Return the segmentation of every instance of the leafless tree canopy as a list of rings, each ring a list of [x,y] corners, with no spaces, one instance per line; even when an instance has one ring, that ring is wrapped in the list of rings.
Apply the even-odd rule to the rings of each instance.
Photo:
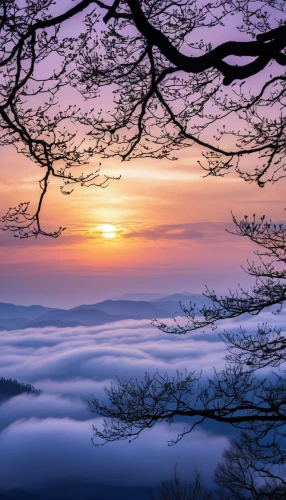
[[[286,495],[285,469],[282,464],[285,458],[281,452],[266,440],[262,443],[257,442],[255,433],[242,432],[240,437],[232,440],[231,444],[223,453],[222,459],[215,469],[214,480],[215,486],[205,488],[201,475],[196,466],[186,482],[182,481],[175,466],[174,476],[173,480],[165,480],[160,483],[155,494],[151,494],[151,500],[284,500]]]
[[[285,467],[283,466],[285,462],[285,446],[278,442],[273,437],[270,441],[266,439],[262,441],[257,440],[255,432],[248,433],[242,432],[240,438],[234,440],[229,448],[224,451],[222,460],[216,468],[214,477],[215,481],[219,487],[218,495],[221,500],[283,500],[286,495]]]
[[[177,465],[175,465],[174,472],[174,478],[171,480],[163,480],[159,485],[155,494],[150,495],[151,500],[215,500],[212,492],[203,486],[200,473],[196,467],[194,468],[192,480],[187,482],[183,482],[180,477],[177,471]]]
[[[244,271],[255,279],[255,285],[249,290],[239,289],[224,296],[220,296],[214,291],[207,289],[204,295],[211,300],[211,306],[206,306],[198,309],[195,304],[190,304],[190,308],[181,305],[182,310],[188,320],[183,324],[176,322],[172,324],[166,324],[159,320],[154,320],[154,325],[165,332],[179,334],[207,327],[215,328],[218,321],[238,317],[245,313],[257,315],[264,309],[271,306],[275,306],[273,312],[279,313],[283,303],[286,299],[286,271],[285,267],[286,261],[286,229],[283,224],[276,224],[266,220],[264,215],[259,219],[254,215],[251,221],[247,216],[240,222],[233,216],[234,228],[233,234],[239,237],[248,238],[258,246],[255,261],[248,261]]]
[[[239,349],[235,347],[230,336],[226,339],[229,352],[225,368],[220,371],[215,371],[213,377],[205,380],[200,373],[190,372],[178,373],[176,378],[169,378],[167,374],[156,373],[152,376],[146,374],[143,380],[132,379],[127,381],[120,379],[105,390],[109,399],[107,404],[96,399],[91,402],[91,410],[107,418],[102,429],[95,429],[95,436],[100,439],[102,444],[114,441],[136,439],[142,431],[152,427],[159,422],[168,422],[172,424],[177,417],[184,417],[189,423],[185,428],[170,444],[175,444],[198,425],[207,420],[211,420],[228,424],[244,429],[252,429],[254,424],[258,436],[262,438],[273,430],[284,435],[285,431],[284,425],[286,421],[285,404],[285,372],[275,372],[272,377],[266,377],[256,373],[265,362],[258,349],[254,356],[256,365],[252,363],[253,353],[248,354],[248,349],[243,349],[243,340]],[[264,340],[274,341],[274,336],[279,334],[264,330],[257,333],[257,337],[264,335]],[[247,335],[247,341],[256,340],[256,335]],[[239,352],[243,352],[243,362],[239,356]],[[285,360],[280,359],[280,366]]]
[[[223,460],[216,470],[215,478],[221,489],[218,498],[227,500],[266,499],[283,499],[286,494],[285,471],[282,467],[286,462],[286,379],[285,374],[286,342],[285,331],[262,322],[255,333],[250,333],[240,327],[237,332],[221,331],[220,336],[226,347],[225,366],[222,370],[214,370],[213,376],[206,378],[203,373],[191,372],[179,373],[173,378],[157,372],[153,375],[145,374],[143,379],[119,380],[106,389],[107,403],[94,399],[90,404],[90,410],[106,418],[102,428],[94,428],[94,443],[99,444],[121,440],[131,441],[138,438],[141,433],[159,423],[167,422],[171,424],[183,418],[186,423],[182,432],[168,444],[175,444],[205,421],[213,421],[231,425],[241,430],[240,438],[234,441],[230,449],[225,451]],[[208,291],[205,295],[212,300],[212,306],[199,309],[192,303],[189,308],[181,306],[188,319],[184,324],[175,321],[169,325],[157,320],[153,322],[162,330],[172,334],[185,334],[190,331],[208,327],[214,328],[220,320],[237,317],[244,313],[256,315],[267,306],[275,306],[273,313],[279,313],[285,298],[285,229],[282,224],[278,225],[254,217],[251,222],[246,217],[240,224],[234,219],[237,235],[247,237],[258,244],[260,249],[257,253],[259,264],[248,263],[247,272],[256,278],[256,284],[251,291],[240,290],[224,297]]]
[[[233,169],[248,182],[255,182],[262,188],[266,182],[274,182],[285,175],[285,78],[286,52],[285,3],[277,0],[216,0],[212,2],[189,0],[118,0],[107,2],[96,0],[77,0],[72,7],[59,13],[60,2],[49,0],[0,0],[0,7],[0,145],[12,144],[42,169],[40,184],[41,191],[37,211],[30,215],[28,202],[10,209],[2,219],[5,228],[22,238],[46,233],[40,225],[40,211],[51,177],[63,179],[62,193],[69,194],[75,185],[106,187],[109,179],[99,177],[98,171],[91,174],[77,173],[75,169],[88,163],[93,156],[109,157],[117,155],[124,161],[133,157],[174,158],[177,151],[197,144],[202,152],[201,164],[207,175],[224,175]],[[62,94],[68,89],[77,92],[88,103],[88,107],[66,106]],[[224,38],[225,26],[231,26],[232,39]],[[58,237],[61,229],[48,235]]]

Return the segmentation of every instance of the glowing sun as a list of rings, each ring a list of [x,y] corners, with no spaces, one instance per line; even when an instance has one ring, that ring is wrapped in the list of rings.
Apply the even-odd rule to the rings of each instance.
[[[100,226],[100,229],[103,237],[109,239],[115,238],[116,234],[116,229],[114,225],[110,224],[104,224]]]

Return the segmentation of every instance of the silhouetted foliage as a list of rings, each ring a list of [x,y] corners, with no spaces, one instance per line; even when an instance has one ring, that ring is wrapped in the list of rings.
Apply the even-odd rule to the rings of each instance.
[[[43,234],[56,237],[63,231],[46,232],[40,225],[40,213],[50,180],[55,177],[63,180],[62,192],[68,196],[76,185],[107,187],[109,177],[99,178],[99,172],[77,174],[74,169],[87,164],[96,153],[103,157],[119,156],[123,160],[139,157],[176,159],[173,152],[196,145],[203,149],[202,165],[207,175],[223,176],[233,169],[247,182],[255,182],[262,187],[285,176],[285,82],[286,48],[285,3],[277,0],[218,0],[197,2],[193,0],[117,0],[107,3],[100,0],[80,0],[59,14],[55,7],[63,4],[52,0],[0,0],[0,145],[10,144],[37,164],[41,170],[39,203],[35,213],[29,213],[29,203],[25,202],[9,210],[2,220],[5,228],[21,238]],[[211,46],[227,24],[232,27],[231,40]],[[65,105],[67,92],[78,92],[83,100],[82,105]],[[62,29],[73,17],[77,20],[69,37]],[[259,81],[251,78],[259,73]]]
[[[286,498],[286,491],[285,468],[282,464],[285,464],[286,452],[285,443],[278,442],[275,438],[258,440],[255,431],[250,433],[242,432],[240,438],[234,440],[229,448],[224,451],[222,462],[217,465],[215,472],[215,481],[219,487],[219,497],[222,500],[282,500]]]
[[[111,419],[105,423],[103,431],[95,430],[95,434],[105,441],[112,441],[120,439],[134,439],[145,429],[165,420],[172,422],[176,416],[190,417],[190,426],[174,441],[176,442],[197,425],[207,419],[228,423],[238,427],[251,429],[255,422],[257,433],[263,436],[274,430],[284,436],[284,424],[286,420],[286,381],[283,366],[286,350],[285,332],[265,324],[259,324],[256,334],[248,333],[242,329],[235,333],[221,332],[220,336],[227,348],[226,364],[224,369],[215,373],[208,381],[201,383],[201,373],[186,372],[170,379],[167,374],[162,375],[157,372],[154,376],[146,375],[142,381],[132,380],[127,381],[121,380],[106,390],[109,401],[108,406],[95,399],[91,405],[92,410]],[[256,286],[249,292],[241,290],[241,297],[237,291],[225,297],[219,297],[213,292],[205,295],[212,300],[213,306],[205,306],[198,310],[191,303],[190,310],[182,306],[183,312],[187,315],[188,323],[181,325],[177,321],[170,325],[157,320],[153,323],[163,331],[174,334],[180,334],[208,326],[215,327],[218,321],[237,317],[246,312],[256,315],[267,306],[276,305],[281,308],[286,295],[285,278],[285,270],[281,265],[286,263],[285,229],[281,226],[271,225],[263,220],[250,222],[246,219],[239,224],[235,221],[239,236],[248,236],[264,249],[259,253],[260,265],[249,264],[248,272],[256,277]],[[272,377],[263,377],[263,370],[266,366],[275,369]]]
[[[101,429],[94,428],[94,443],[99,444],[126,439],[130,442],[138,437],[142,431],[151,428],[157,423],[167,422],[171,424],[180,418],[189,423],[175,439],[168,444],[175,444],[198,425],[209,420],[231,425],[241,430],[242,434],[224,454],[224,461],[216,471],[216,479],[222,488],[226,499],[281,498],[286,494],[283,474],[280,469],[286,462],[286,381],[285,373],[286,345],[285,331],[264,323],[258,325],[257,332],[249,333],[241,327],[237,332],[223,331],[219,334],[226,347],[225,366],[222,370],[215,370],[212,377],[205,378],[202,373],[191,372],[179,373],[173,378],[157,372],[153,375],[145,374],[143,380],[118,380],[105,390],[109,402],[91,401],[91,410],[106,418]],[[181,334],[204,327],[216,327],[218,321],[237,317],[244,313],[256,315],[267,306],[276,306],[274,314],[280,311],[286,294],[284,269],[286,261],[285,230],[283,226],[265,222],[264,218],[256,222],[255,217],[251,223],[246,217],[240,224],[235,220],[238,235],[248,237],[262,248],[258,253],[259,265],[248,263],[247,272],[256,277],[256,284],[250,292],[242,290],[221,298],[214,293],[205,293],[214,305],[198,309],[192,303],[189,309],[181,306],[189,321],[181,325],[178,320],[169,325],[158,320],[153,323],[162,330],[174,334]]]
[[[178,474],[177,469],[175,465],[174,476],[173,480],[165,480],[160,483],[157,489],[156,494],[151,494],[150,497],[153,500],[214,500],[213,493],[202,485],[200,472],[195,468],[193,472],[193,478],[192,482],[183,482]]]
[[[275,306],[274,312],[279,313],[286,298],[286,287],[285,283],[286,277],[286,228],[281,224],[276,224],[266,220],[264,216],[259,219],[254,215],[252,221],[246,216],[240,223],[233,215],[233,221],[236,229],[233,234],[247,238],[259,246],[259,250],[255,252],[258,259],[258,263],[248,261],[245,272],[255,278],[255,284],[250,290],[239,289],[225,296],[221,296],[208,289],[204,295],[211,301],[209,306],[198,308],[192,302],[188,308],[181,304],[181,308],[187,319],[186,324],[180,324],[175,321],[171,326],[155,319],[154,325],[163,331],[176,334],[183,334],[187,332],[207,327],[215,328],[217,322],[222,320],[236,318],[246,313],[256,316],[265,308]],[[269,351],[271,357],[274,351]]]
[[[192,481],[182,482],[175,467],[174,479],[162,481],[157,489],[157,494],[150,494],[152,500],[283,500],[286,496],[286,482],[284,476],[285,470],[281,465],[284,461],[279,449],[266,441],[265,439],[263,443],[256,440],[255,432],[250,433],[242,432],[240,437],[232,441],[230,447],[225,450],[221,461],[215,468],[214,479],[217,487],[207,488],[202,484],[201,476],[195,466]]]
[[[29,384],[25,384],[17,381],[16,379],[0,377],[0,401],[3,400],[25,393],[33,394],[37,395],[41,393],[41,391],[34,388],[33,385]]]

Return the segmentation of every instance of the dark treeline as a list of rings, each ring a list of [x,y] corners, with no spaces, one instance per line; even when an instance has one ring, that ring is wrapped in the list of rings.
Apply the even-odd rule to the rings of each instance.
[[[16,396],[23,393],[28,393],[39,394],[42,392],[41,391],[34,388],[33,385],[29,384],[25,384],[17,381],[16,379],[0,377],[0,401],[3,400]]]

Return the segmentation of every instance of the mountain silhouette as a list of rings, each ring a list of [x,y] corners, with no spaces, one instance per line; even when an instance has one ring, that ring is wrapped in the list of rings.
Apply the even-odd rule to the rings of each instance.
[[[205,305],[210,305],[211,301],[202,295],[185,292],[186,293],[178,293],[150,300],[107,300],[93,304],[85,304],[69,309],[62,309],[50,308],[38,305],[26,307],[12,304],[0,303],[0,330],[11,330],[32,328],[56,327],[60,328],[82,326],[99,326],[103,324],[130,319],[143,319],[170,318],[174,316],[184,316],[180,305],[180,301],[185,307],[189,307],[190,302],[195,303],[198,308],[202,308]],[[134,295],[138,297],[139,293]]]
[[[95,309],[103,312],[110,315],[123,315],[128,318],[151,319],[159,316],[166,312],[163,308],[157,307],[153,304],[149,302],[145,301],[116,300],[108,300],[92,305],[79,306],[73,309],[73,311],[90,310]]]

